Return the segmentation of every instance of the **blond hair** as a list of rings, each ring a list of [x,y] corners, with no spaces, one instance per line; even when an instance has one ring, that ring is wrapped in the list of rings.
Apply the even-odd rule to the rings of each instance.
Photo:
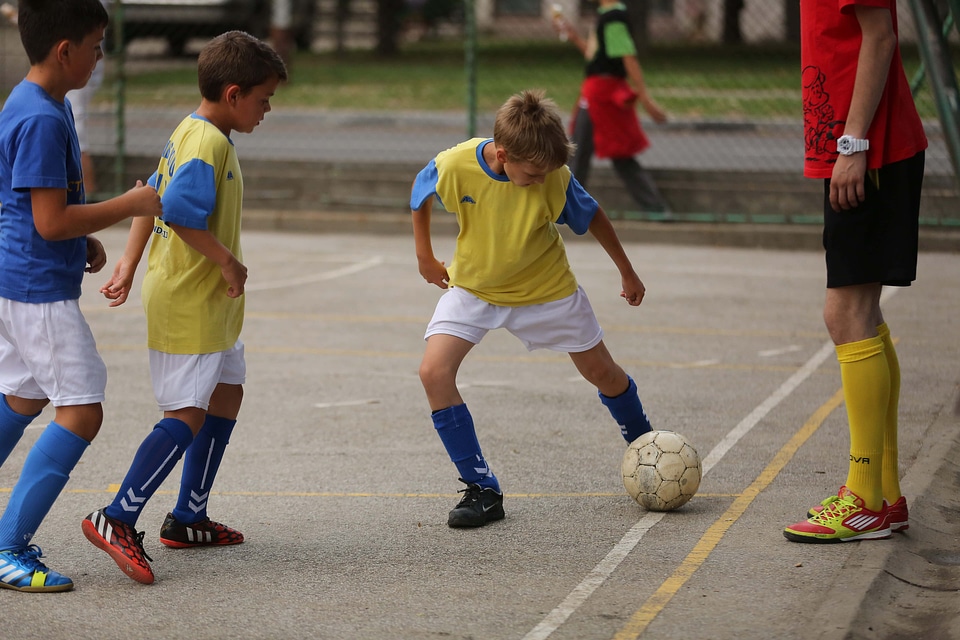
[[[548,170],[554,170],[566,164],[572,154],[575,147],[568,138],[556,103],[545,96],[545,92],[541,90],[525,90],[513,96],[504,103],[497,112],[493,132],[494,143],[505,150],[508,159],[514,162],[527,162]]]

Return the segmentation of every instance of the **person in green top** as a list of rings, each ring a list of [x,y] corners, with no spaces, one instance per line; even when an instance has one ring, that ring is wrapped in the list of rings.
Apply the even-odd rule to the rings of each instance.
[[[583,39],[574,26],[561,15],[554,18],[554,27],[582,52],[587,62],[584,81],[571,125],[572,138],[577,147],[569,166],[580,184],[587,187],[592,156],[610,159],[614,169],[641,211],[669,214],[670,209],[651,176],[634,157],[649,147],[649,141],[642,128],[634,106],[638,101],[656,123],[665,123],[668,116],[649,94],[631,34],[625,5],[616,0],[599,0],[597,21],[587,40]]]

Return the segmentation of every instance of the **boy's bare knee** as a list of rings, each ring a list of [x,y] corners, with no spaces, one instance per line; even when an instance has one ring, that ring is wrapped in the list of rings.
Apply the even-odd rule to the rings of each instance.
[[[91,443],[96,436],[102,424],[103,416],[102,404],[93,404],[58,407],[54,419],[56,423],[80,437]]]
[[[435,388],[450,380],[454,374],[447,367],[431,362],[423,361],[420,366],[419,375],[421,382],[425,389],[430,389]]]

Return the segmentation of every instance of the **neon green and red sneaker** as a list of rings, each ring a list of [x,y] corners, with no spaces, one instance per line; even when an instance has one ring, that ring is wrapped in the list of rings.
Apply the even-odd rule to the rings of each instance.
[[[864,508],[862,500],[846,487],[842,487],[835,500],[825,500],[821,512],[806,520],[787,527],[784,531],[784,535],[789,541],[808,543],[829,543],[859,540],[889,538],[891,534],[889,509],[885,508],[877,512]]]
[[[887,510],[889,517],[889,525],[892,532],[902,532],[909,528],[909,516],[906,498],[902,496],[891,505],[884,502],[885,509]],[[812,518],[821,512],[825,506],[838,500],[840,493],[845,491],[847,487],[843,486],[838,493],[825,499],[818,505],[808,510],[807,517]]]

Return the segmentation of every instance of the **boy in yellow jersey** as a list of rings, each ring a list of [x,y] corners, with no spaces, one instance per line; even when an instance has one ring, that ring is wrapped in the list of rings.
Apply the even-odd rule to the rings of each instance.
[[[163,417],[141,444],[112,504],[89,515],[82,523],[83,533],[92,543],[109,554],[128,576],[147,585],[155,580],[135,524],[143,508],[179,460],[184,459],[179,499],[160,529],[160,542],[174,548],[243,543],[242,533],[207,518],[207,499],[240,409],[245,378],[244,348],[239,338],[243,320],[246,268],[242,262],[240,239],[243,182],[231,132],[251,133],[270,109],[270,99],[288,73],[281,58],[271,47],[246,33],[233,30],[212,40],[198,55],[198,77],[202,100],[196,111],[184,119],[171,136],[150,184],[156,186],[164,207],[162,218],[132,224],[125,253],[102,291],[115,307],[126,301],[145,246],[152,239],[142,291],[146,316],[151,375],[156,398]]]
[[[416,176],[411,197],[415,245],[420,273],[426,281],[445,290],[425,333],[426,347],[419,373],[432,413],[433,425],[466,486],[463,497],[447,517],[449,527],[477,527],[504,518],[500,485],[481,452],[472,417],[456,386],[456,374],[463,359],[490,329],[504,328],[520,339],[529,350],[544,348],[568,353],[579,372],[598,389],[600,399],[620,426],[622,435],[629,443],[651,429],[633,380],[614,361],[602,341],[603,333],[586,295],[571,271],[557,224],[567,224],[576,234],[591,232],[621,272],[621,295],[632,307],[641,304],[645,290],[604,211],[573,177],[566,164],[572,151],[556,106],[540,92],[526,91],[510,98],[497,112],[492,139],[472,139],[439,154]],[[460,230],[450,268],[436,258],[431,244],[430,224],[434,198],[457,217]]]
[[[838,3],[800,1],[805,156],[804,175],[824,179],[824,247],[826,252],[827,290],[823,316],[836,348],[849,423],[850,445],[847,478],[841,489],[808,512],[808,519],[786,527],[784,534],[790,541],[820,543],[886,538],[909,527],[907,504],[899,489],[897,438],[900,373],[897,355],[880,307],[882,286],[909,286],[916,276],[920,198],[927,142],[903,68],[899,51],[896,0],[842,0]]]

